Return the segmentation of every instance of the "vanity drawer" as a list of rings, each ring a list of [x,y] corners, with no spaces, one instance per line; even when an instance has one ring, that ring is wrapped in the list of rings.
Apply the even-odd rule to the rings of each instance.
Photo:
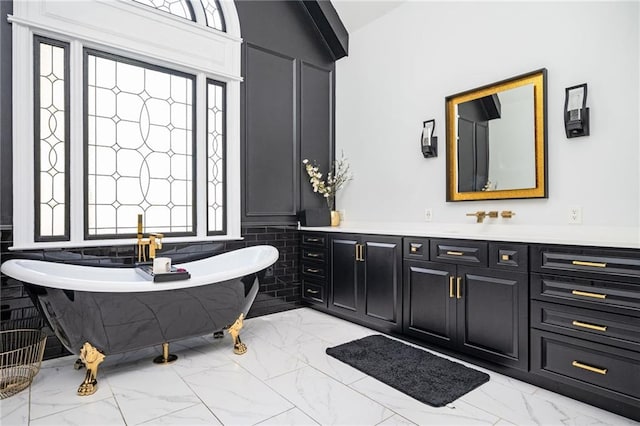
[[[599,343],[617,346],[632,350],[640,351],[640,318],[563,305],[533,301],[531,305],[531,326],[537,328],[553,332],[566,334],[578,338],[588,339]]]
[[[316,303],[325,303],[325,286],[321,284],[316,283],[303,279],[302,282],[302,298],[308,301]]]
[[[302,246],[302,260],[304,261],[325,262],[327,257],[327,250],[313,247],[313,248],[306,247]]]
[[[428,261],[429,259],[429,238],[405,237],[403,244],[403,257],[407,259],[423,260]]]
[[[483,242],[462,240],[431,240],[430,247],[430,257],[431,261],[438,261],[459,264],[467,264],[486,267],[488,265],[487,258],[487,243]]]
[[[546,275],[532,273],[531,278],[531,297],[538,300],[594,309],[635,316],[640,316],[640,285],[625,283]]]
[[[305,245],[325,248],[327,245],[327,239],[326,234],[310,233],[302,233],[302,244]]]
[[[532,330],[532,369],[534,373],[552,377],[558,381],[572,384],[579,383],[617,392],[635,398],[640,398],[640,353],[621,349],[550,333]]]
[[[562,274],[569,273],[576,276],[597,277],[608,279],[614,278],[632,282],[640,282],[640,258],[637,251],[572,247],[563,247],[533,246],[532,251],[532,270],[544,273],[557,273]]]
[[[316,279],[325,280],[326,276],[326,270],[324,265],[311,262],[302,261],[302,272],[303,276],[311,277]]]
[[[510,270],[520,272],[528,272],[528,246],[521,244],[499,243],[489,243],[489,267],[492,268]]]

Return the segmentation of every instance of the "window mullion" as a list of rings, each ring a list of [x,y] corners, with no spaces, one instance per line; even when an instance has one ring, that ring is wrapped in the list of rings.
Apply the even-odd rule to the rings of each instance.
[[[198,73],[196,77],[196,123],[200,123],[196,128],[196,180],[194,183],[196,186],[197,224],[197,236],[207,236],[207,142],[207,127],[205,123],[207,122],[207,83],[205,73]]]
[[[83,115],[83,83],[84,79],[83,46],[80,41],[72,41],[70,48],[70,103],[71,107],[69,113],[70,117],[70,178],[71,182],[70,195],[70,238],[72,242],[84,242],[84,228],[85,224],[84,209],[85,192],[84,175],[84,138]]]

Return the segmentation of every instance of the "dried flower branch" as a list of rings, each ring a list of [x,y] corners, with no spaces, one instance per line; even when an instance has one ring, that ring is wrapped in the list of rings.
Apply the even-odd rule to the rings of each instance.
[[[352,177],[350,171],[350,167],[346,160],[343,153],[339,160],[334,161],[332,169],[327,175],[326,183],[322,178],[323,174],[319,172],[319,168],[315,163],[311,163],[308,159],[304,159],[303,163],[310,178],[310,182],[313,188],[314,192],[320,193],[325,198],[330,209],[333,209],[334,199],[337,193]]]

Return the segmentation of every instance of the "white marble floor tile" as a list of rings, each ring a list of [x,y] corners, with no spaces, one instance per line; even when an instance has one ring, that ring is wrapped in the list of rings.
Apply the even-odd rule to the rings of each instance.
[[[250,347],[252,337],[256,336],[278,347],[282,347],[294,345],[313,339],[313,336],[303,331],[291,324],[276,317],[272,317],[266,318],[261,317],[252,319],[252,322],[241,331],[241,337],[246,344]]]
[[[299,409],[297,408],[292,408],[292,409],[259,423],[259,425],[264,426],[268,425],[281,426],[315,426],[319,424],[316,422]]]
[[[365,425],[377,424],[393,415],[393,413],[381,405],[367,398],[334,379],[311,367],[301,369],[266,381],[266,383],[320,424]]]
[[[253,337],[246,353],[242,355],[234,355],[234,361],[261,380],[265,380],[274,377],[299,369],[305,365],[299,358],[284,351],[266,341],[258,337]]]
[[[233,353],[233,344],[230,338],[226,337],[223,339],[212,341],[201,339],[199,342],[191,341],[189,346],[182,346],[182,343],[174,343],[170,352],[178,356],[177,360],[169,365],[182,377],[198,373],[208,369],[228,364],[233,362],[233,358],[238,356]]]
[[[348,384],[366,377],[366,374],[326,354],[326,348],[334,345],[318,338],[290,347],[282,348],[286,351],[292,354],[296,354],[303,362],[323,372],[333,378],[343,383]]]
[[[293,404],[283,398],[254,376],[237,364],[233,363],[212,369],[197,374],[186,376],[184,380],[221,422],[226,425],[243,424],[254,424],[269,418],[293,408]]]
[[[212,425],[223,425],[204,404],[200,403],[200,404],[178,411],[172,413],[158,418],[152,419],[141,424],[146,426],[153,425],[179,426]]]
[[[53,363],[51,368],[46,362],[34,379],[31,386],[30,419],[33,420],[59,412],[64,411],[90,403],[113,397],[108,381],[102,371],[98,370],[98,390],[93,395],[85,396],[78,396],[76,391],[85,378],[85,370],[75,370],[72,365],[75,358],[65,357],[73,362],[67,363]]]
[[[538,388],[534,395],[538,398],[541,398],[558,407],[570,417],[569,419],[564,421],[564,425],[614,425],[618,426],[635,425],[640,425],[640,422],[636,422],[632,420],[564,396],[547,390]]]
[[[169,414],[188,407],[198,404],[200,400],[170,365],[153,365],[135,370],[128,369],[110,374],[108,378],[109,383],[127,424],[136,424]]]
[[[544,399],[518,390],[497,381],[490,381],[463,396],[461,400],[498,416],[517,425],[558,425],[571,418],[567,411]]]
[[[97,426],[104,425],[124,425],[126,424],[118,407],[114,398],[110,398],[81,405],[80,406],[31,421],[29,424],[34,426],[47,425],[55,426],[70,425],[93,425]]]
[[[28,424],[29,418],[29,397],[30,389],[28,388],[8,398],[0,400],[0,422],[3,426],[24,425]]]
[[[344,343],[378,333],[365,327],[345,321],[329,317],[329,319],[322,319],[312,324],[304,325],[304,331],[310,334],[328,342],[335,346]]]
[[[502,419],[501,419],[496,423],[495,422],[494,426],[517,426],[512,423],[506,420]]]
[[[458,399],[444,407],[433,407],[423,403],[371,377],[367,377],[350,385],[354,389],[375,401],[387,407],[410,421],[420,425],[432,424],[437,425],[490,425],[498,421],[498,417]]]
[[[411,422],[407,419],[406,419],[401,416],[396,414],[380,423],[376,426],[415,426],[415,423]]]

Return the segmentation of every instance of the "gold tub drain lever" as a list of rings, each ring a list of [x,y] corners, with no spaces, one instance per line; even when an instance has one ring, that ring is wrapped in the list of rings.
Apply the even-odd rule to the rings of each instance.
[[[171,363],[177,360],[178,356],[174,354],[170,354],[169,351],[169,344],[170,343],[166,342],[162,344],[162,355],[158,356],[153,359],[153,362],[157,364],[166,364]]]

